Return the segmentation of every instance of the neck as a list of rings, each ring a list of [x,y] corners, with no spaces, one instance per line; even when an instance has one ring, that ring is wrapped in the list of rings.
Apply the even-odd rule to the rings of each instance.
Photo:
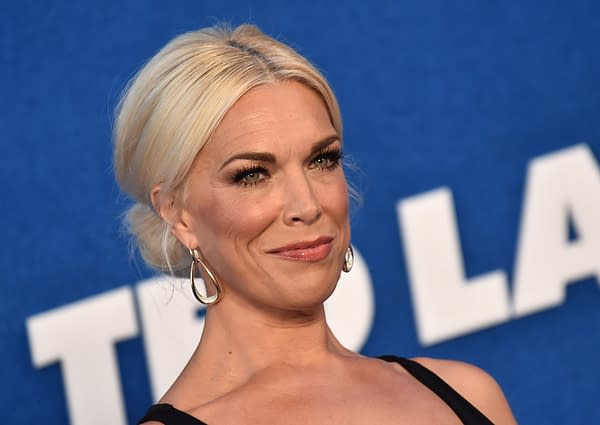
[[[319,305],[308,311],[266,311],[254,308],[239,308],[235,303],[224,301],[208,309],[202,339],[187,368],[191,373],[195,370],[213,385],[221,383],[233,387],[244,383],[260,372],[281,366],[307,367],[321,364],[336,355],[351,355],[352,353],[341,345],[334,336],[327,325],[323,306]]]

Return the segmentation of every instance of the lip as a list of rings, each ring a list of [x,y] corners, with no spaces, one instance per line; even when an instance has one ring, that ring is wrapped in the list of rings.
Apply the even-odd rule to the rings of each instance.
[[[332,244],[333,238],[328,236],[323,236],[311,241],[302,241],[296,242],[267,251],[268,254],[274,254],[289,259],[310,262],[314,262],[319,261],[328,256],[332,249]]]

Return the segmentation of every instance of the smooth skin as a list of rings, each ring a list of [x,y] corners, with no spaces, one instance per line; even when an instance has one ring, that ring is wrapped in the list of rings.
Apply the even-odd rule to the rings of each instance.
[[[325,320],[323,303],[333,291],[340,274],[350,235],[346,179],[337,156],[341,143],[321,99],[310,89],[296,82],[280,82],[254,88],[239,99],[226,115],[214,135],[197,157],[189,179],[179,197],[163,193],[157,185],[152,193],[154,206],[164,219],[171,224],[173,233],[186,247],[199,249],[223,285],[221,302],[208,308],[201,342],[180,376],[159,402],[169,403],[211,425],[236,424],[419,424],[460,424],[460,420],[441,399],[412,377],[399,365],[364,357],[345,349],[332,334]],[[516,424],[510,409],[497,383],[482,370],[464,363],[429,359],[416,359],[442,377],[497,424]],[[277,250],[290,244],[319,239],[327,245],[318,247],[319,255]]]

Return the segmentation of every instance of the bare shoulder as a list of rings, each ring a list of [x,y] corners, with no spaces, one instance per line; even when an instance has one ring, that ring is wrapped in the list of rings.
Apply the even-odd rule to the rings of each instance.
[[[473,365],[458,361],[436,359],[421,357],[412,359],[432,371],[439,376],[470,402],[480,410],[497,425],[512,425],[517,423],[502,390],[493,377],[483,370]]]

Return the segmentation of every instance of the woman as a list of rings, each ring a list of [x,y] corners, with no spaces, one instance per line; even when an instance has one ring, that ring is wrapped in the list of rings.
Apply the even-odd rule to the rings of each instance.
[[[429,359],[367,358],[343,348],[325,322],[323,303],[333,291],[341,273],[353,267],[348,216],[348,190],[341,164],[342,136],[341,117],[335,97],[321,74],[298,53],[261,33],[256,27],[245,25],[233,30],[210,28],[180,36],[163,48],[136,76],[120,103],[115,128],[115,169],[120,186],[137,200],[126,219],[146,261],[157,269],[181,276],[188,275],[197,299],[208,305],[201,343],[174,384],[139,423],[151,424],[355,424],[484,423],[515,424],[505,398],[494,380],[483,371],[462,363]],[[208,285],[204,296],[193,277],[199,273]],[[473,405],[454,392],[444,381],[448,382]]]

